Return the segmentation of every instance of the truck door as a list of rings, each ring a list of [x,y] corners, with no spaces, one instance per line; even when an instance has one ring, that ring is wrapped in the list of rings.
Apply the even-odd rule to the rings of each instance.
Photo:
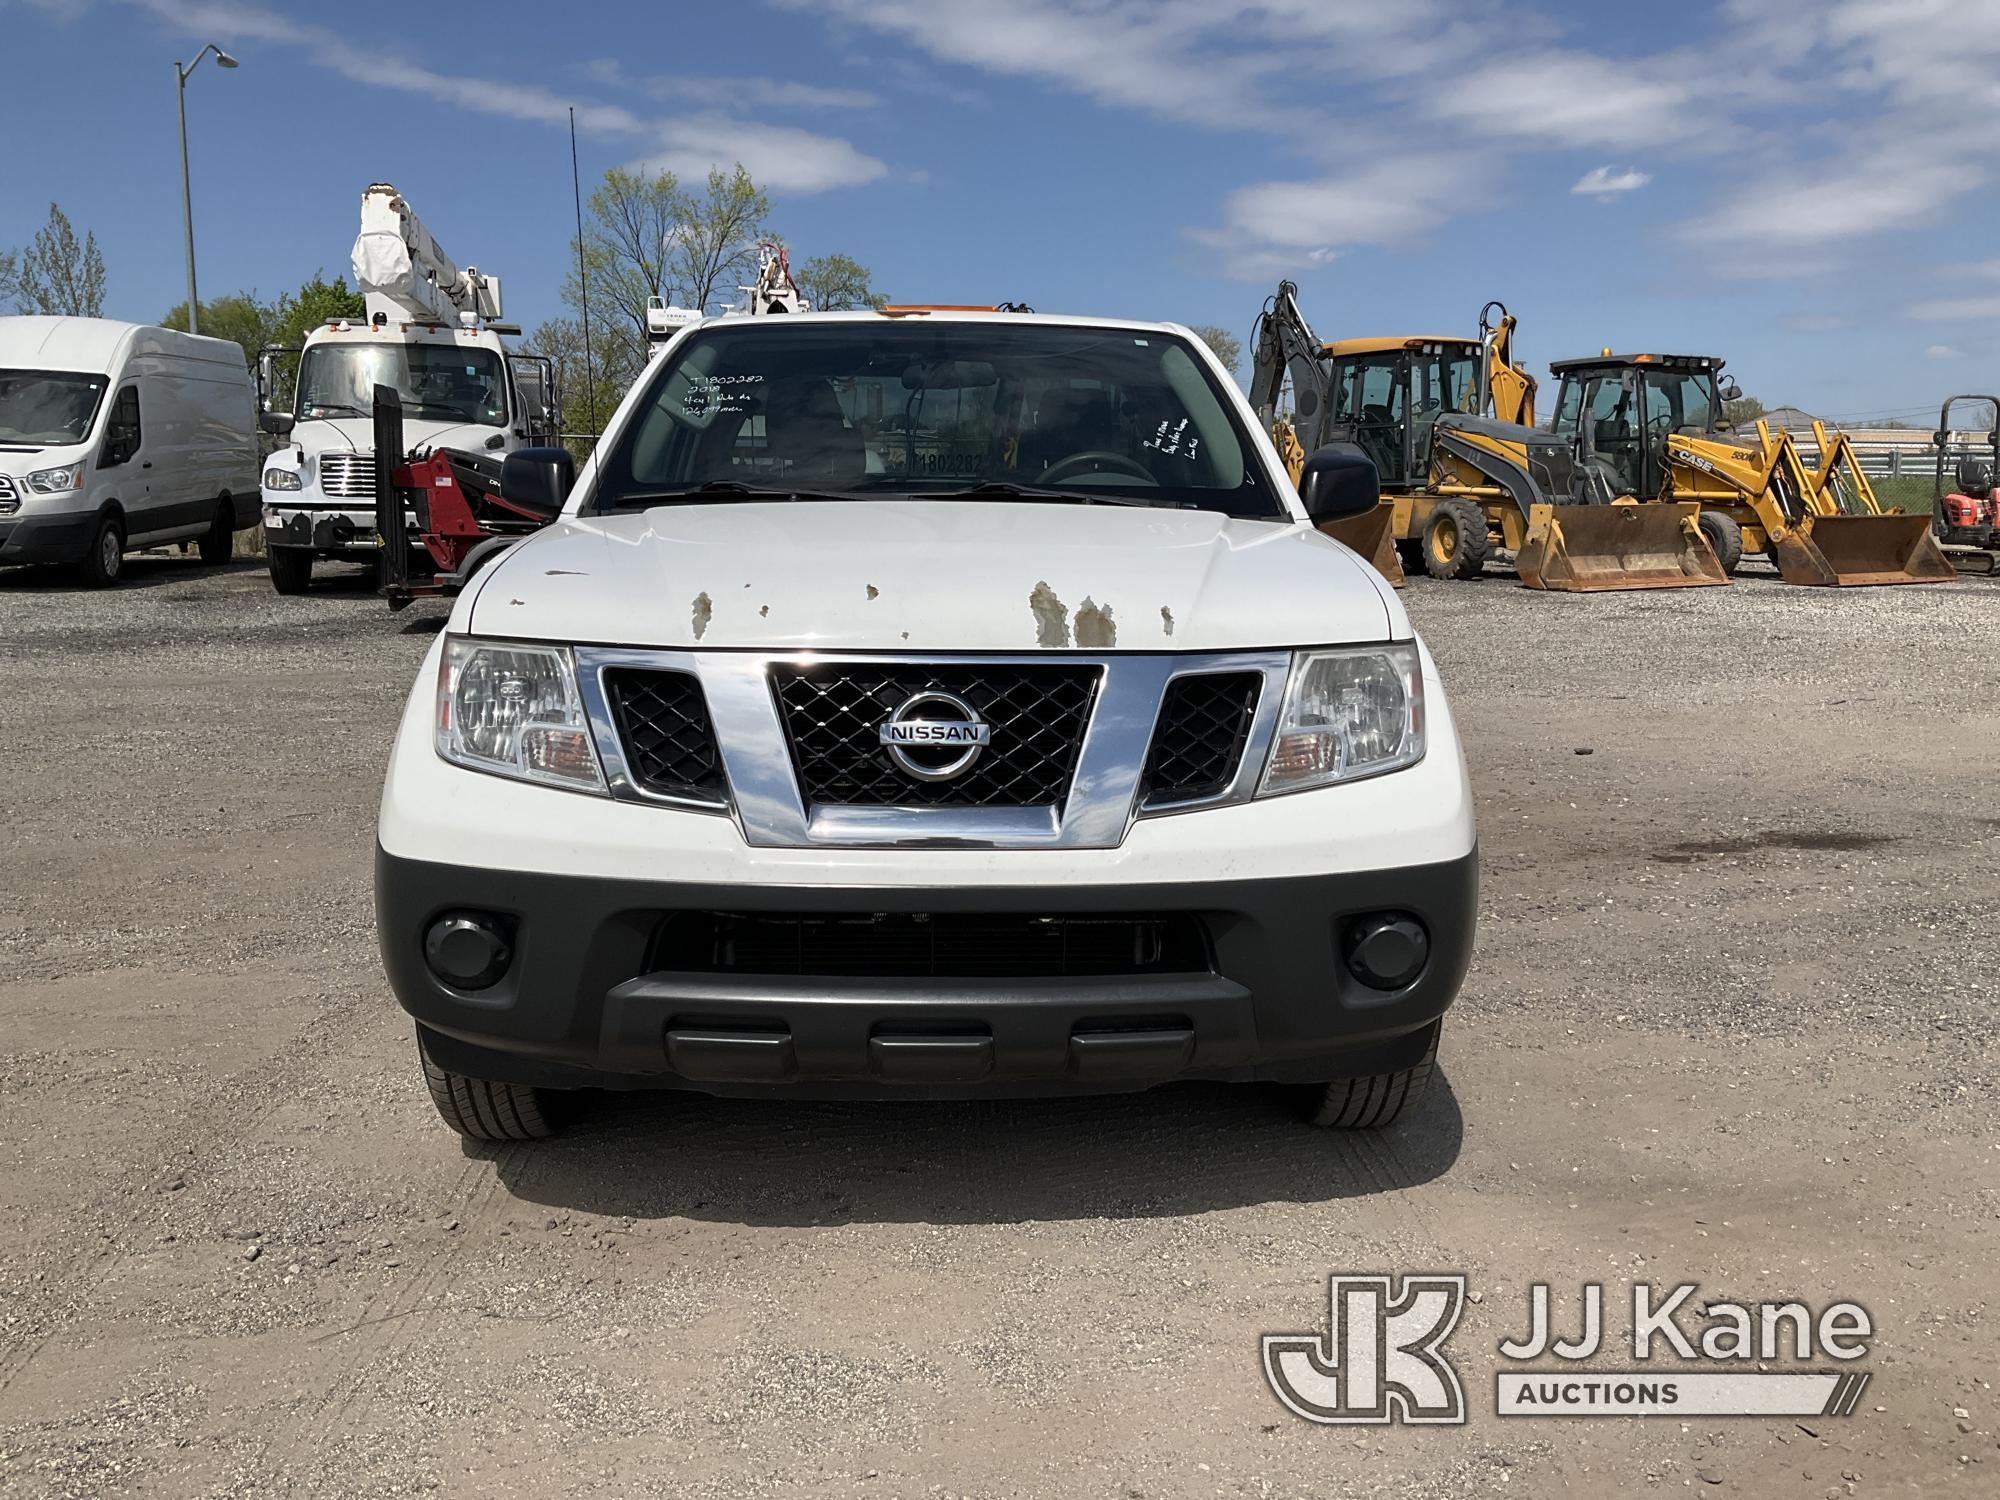
[[[546,356],[531,354],[510,354],[508,363],[515,389],[518,424],[529,443],[538,445],[555,443],[561,426],[553,362]]]
[[[129,379],[114,395],[96,467],[107,478],[102,490],[117,499],[125,514],[128,543],[138,535],[158,528],[153,515],[151,460],[145,455],[138,381]]]

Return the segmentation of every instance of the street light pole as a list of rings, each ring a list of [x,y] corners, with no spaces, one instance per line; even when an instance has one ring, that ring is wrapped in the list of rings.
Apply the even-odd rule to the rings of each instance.
[[[212,43],[206,45],[191,63],[184,65],[175,61],[180,138],[187,286],[187,321],[189,334],[198,333],[198,309],[185,107],[185,90],[187,79],[210,52],[215,54],[219,66],[233,69],[239,65],[235,58]]]

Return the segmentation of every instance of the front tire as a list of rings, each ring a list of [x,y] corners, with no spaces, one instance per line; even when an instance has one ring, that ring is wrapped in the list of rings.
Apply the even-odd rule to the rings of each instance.
[[[310,550],[272,545],[268,549],[268,565],[274,589],[279,595],[296,595],[305,593],[310,586],[313,558]]]
[[[1699,515],[1698,526],[1718,558],[1725,575],[1734,575],[1742,558],[1743,546],[1740,526],[1734,519],[1719,512],[1704,510]]]
[[[1434,1069],[1442,1022],[1433,1022],[1424,1054],[1415,1065],[1391,1073],[1335,1080],[1314,1089],[1307,1097],[1306,1112],[1308,1123],[1321,1128],[1372,1129],[1387,1126],[1415,1109],[1421,1100]]]
[[[85,586],[95,588],[108,586],[117,582],[122,575],[125,538],[122,522],[116,515],[108,514],[100,518],[87,551],[77,565],[80,580]]]
[[[467,1139],[494,1142],[546,1139],[556,1133],[545,1112],[543,1091],[531,1086],[476,1079],[444,1069],[431,1059],[419,1030],[418,1041],[421,1064],[432,1102],[446,1125]]]
[[[1433,510],[1424,528],[1422,539],[1424,569],[1432,578],[1466,580],[1478,577],[1483,571],[1489,549],[1489,530],[1484,512],[1476,505],[1460,499],[1452,498],[1440,501]]]
[[[228,563],[231,559],[234,549],[235,515],[233,502],[225,497],[218,501],[218,507],[210,528],[199,540],[199,555],[204,565],[216,566]]]

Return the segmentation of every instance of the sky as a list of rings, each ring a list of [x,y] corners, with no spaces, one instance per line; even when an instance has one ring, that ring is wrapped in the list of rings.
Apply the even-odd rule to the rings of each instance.
[[[0,0],[10,122],[0,248],[25,244],[57,200],[108,262],[107,315],[152,322],[185,297],[173,66],[214,41],[242,60],[233,72],[203,62],[186,91],[201,296],[282,290],[346,268],[363,187],[393,181],[454,258],[503,277],[508,317],[527,326],[556,314],[573,231],[567,110],[575,106],[584,190],[609,167],[647,165],[688,176],[740,161],[772,196],[772,224],[799,256],[851,254],[896,301],[1025,302],[1040,310],[1219,324],[1244,337],[1280,277],[1292,277],[1320,337],[1474,331],[1480,305],[1497,297],[1520,318],[1516,347],[1533,370],[1608,347],[1722,355],[1750,395],[1836,417],[1933,415],[1942,395],[2000,387],[2000,0],[1724,0],[1668,6],[1492,0],[817,0],[587,0],[569,5],[254,4],[251,0]]]

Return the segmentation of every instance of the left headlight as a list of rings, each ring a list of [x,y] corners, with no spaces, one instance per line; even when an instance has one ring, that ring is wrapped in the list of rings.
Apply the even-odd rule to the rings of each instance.
[[[1421,666],[1417,646],[1412,642],[1360,648],[1299,652],[1295,656],[1272,749],[1259,790],[1260,797],[1377,775],[1414,765],[1426,752]]]
[[[302,476],[297,470],[274,467],[265,470],[261,478],[265,488],[275,491],[299,491],[302,487]]]
[[[435,743],[440,757],[467,768],[573,790],[603,794],[607,788],[577,687],[572,655],[567,648],[482,641],[460,637],[448,639],[440,665]]]
[[[32,472],[26,476],[27,488],[37,494],[62,494],[74,492],[82,488],[86,466],[85,462],[80,461],[61,467]]]

